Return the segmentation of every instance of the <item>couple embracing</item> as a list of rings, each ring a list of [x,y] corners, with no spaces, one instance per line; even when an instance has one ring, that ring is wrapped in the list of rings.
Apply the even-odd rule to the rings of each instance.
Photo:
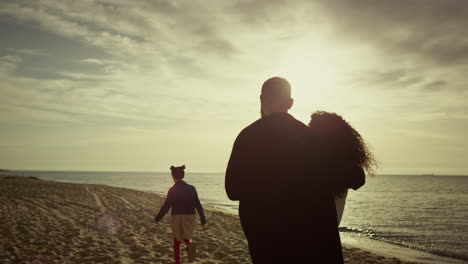
[[[249,249],[253,263],[344,263],[338,227],[348,189],[358,189],[365,184],[365,170],[370,172],[375,162],[360,134],[338,115],[325,112],[314,113],[308,127],[287,113],[293,104],[290,82],[282,78],[274,77],[269,79],[263,84],[260,97],[262,117],[241,131],[234,144],[226,173],[225,186],[229,199],[239,201],[239,214],[242,227],[248,241]]]

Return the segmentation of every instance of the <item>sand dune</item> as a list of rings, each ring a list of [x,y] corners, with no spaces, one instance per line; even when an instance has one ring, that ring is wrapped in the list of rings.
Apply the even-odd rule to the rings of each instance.
[[[22,177],[0,177],[0,263],[32,263],[36,264],[63,263],[173,263],[171,232],[167,223],[168,217],[157,225],[153,219],[163,201],[161,197],[155,194],[115,187],[54,182]],[[205,230],[198,228],[193,239],[198,242],[198,259],[195,263],[251,263],[245,239],[237,217],[207,208],[206,213],[209,224]],[[346,263],[403,263],[396,259],[385,258],[356,248],[344,248]],[[185,250],[182,250],[182,261],[186,260]]]

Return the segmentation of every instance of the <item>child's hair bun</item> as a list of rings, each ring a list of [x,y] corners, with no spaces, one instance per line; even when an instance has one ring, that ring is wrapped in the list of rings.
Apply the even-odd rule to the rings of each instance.
[[[185,170],[186,166],[184,165],[183,165],[179,167],[171,166],[170,169],[171,171],[176,170]]]
[[[185,171],[184,173],[185,167],[185,165],[181,165],[183,166],[177,167],[171,166],[170,169],[171,169],[171,173],[174,179],[183,179],[184,177]]]

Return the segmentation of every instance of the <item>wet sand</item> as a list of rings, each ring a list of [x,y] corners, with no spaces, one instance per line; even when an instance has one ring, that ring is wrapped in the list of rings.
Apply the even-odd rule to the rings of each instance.
[[[24,177],[14,177],[0,176],[0,263],[32,263],[36,264],[65,263],[173,263],[172,238],[167,215],[159,225],[153,220],[163,201],[162,197],[156,194],[121,188],[98,185],[63,183]],[[205,213],[209,222],[206,229],[197,228],[193,238],[198,244],[198,257],[195,263],[251,263],[245,238],[239,223],[238,217],[211,209],[205,206]],[[383,264],[406,263],[395,258],[385,257],[353,247],[344,246],[345,263],[366,264]],[[185,250],[181,250],[183,264],[187,258]]]

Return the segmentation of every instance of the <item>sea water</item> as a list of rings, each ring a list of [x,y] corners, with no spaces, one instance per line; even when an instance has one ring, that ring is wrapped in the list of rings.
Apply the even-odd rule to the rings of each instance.
[[[468,176],[402,175],[379,175],[367,179],[366,185],[356,191],[349,192],[343,217],[340,227],[340,231],[344,241],[355,241],[364,238],[372,242],[367,244],[389,243],[401,248],[409,248],[424,252],[429,252],[442,256],[451,257],[457,264],[457,259],[464,263],[468,258]],[[173,184],[170,173],[126,172],[21,171],[10,172],[14,175],[35,176],[42,179],[78,183],[100,184],[165,194]],[[196,187],[200,198],[203,203],[217,209],[237,214],[238,203],[228,200],[224,190],[224,173],[186,173],[186,180]]]

